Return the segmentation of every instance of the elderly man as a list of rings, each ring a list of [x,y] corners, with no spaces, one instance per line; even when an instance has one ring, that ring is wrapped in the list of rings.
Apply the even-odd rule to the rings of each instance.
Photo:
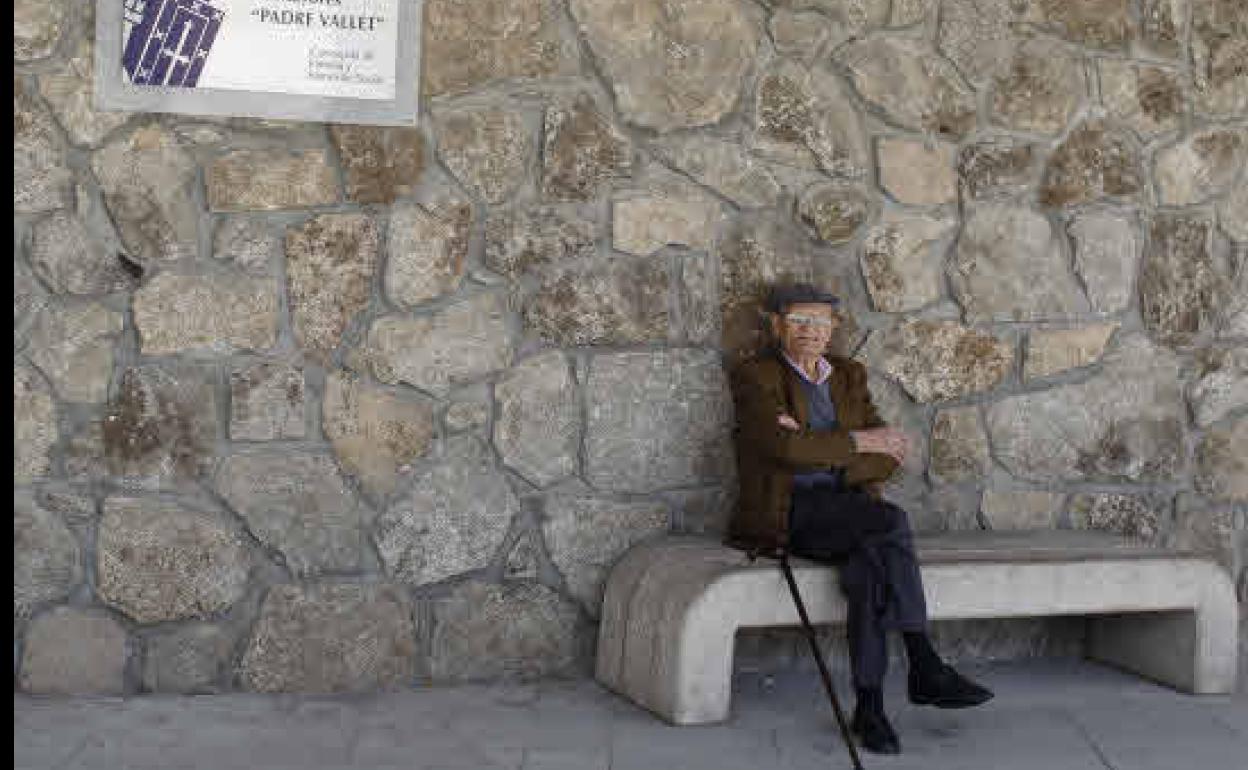
[[[882,686],[887,664],[885,630],[901,631],[909,663],[908,694],[911,702],[946,708],[974,707],[993,695],[944,664],[930,643],[923,590],[906,511],[882,499],[882,485],[904,459],[911,443],[901,430],[885,426],[872,403],[864,366],[846,357],[824,355],[840,319],[835,310],[840,300],[805,283],[774,289],[767,305],[775,346],[740,367],[735,378],[740,501],[728,535],[728,544],[756,553],[787,553],[838,566],[848,609],[847,625],[856,703],[851,727],[867,749],[879,753],[899,754],[900,743],[883,710]]]

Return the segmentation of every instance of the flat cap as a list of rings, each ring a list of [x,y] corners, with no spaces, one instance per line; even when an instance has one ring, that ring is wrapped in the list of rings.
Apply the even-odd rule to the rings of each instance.
[[[793,283],[789,284],[778,285],[772,288],[767,299],[766,308],[769,312],[780,313],[793,304],[826,304],[836,307],[840,305],[840,299],[831,293],[820,290],[808,283]]]

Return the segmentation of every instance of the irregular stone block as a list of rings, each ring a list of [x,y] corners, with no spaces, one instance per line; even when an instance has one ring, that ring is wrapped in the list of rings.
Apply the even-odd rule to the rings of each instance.
[[[1219,223],[1222,229],[1231,239],[1240,243],[1248,243],[1248,177],[1243,177],[1238,184],[1234,185],[1227,196],[1217,205]]]
[[[1042,491],[1008,491],[991,489],[984,491],[981,503],[981,513],[992,530],[1045,530],[1055,528],[1064,496],[1057,493]]]
[[[654,149],[658,156],[666,163],[727,198],[740,207],[749,208],[767,207],[775,204],[781,192],[780,185],[764,165],[756,160],[736,143],[703,136],[670,137]]]
[[[1079,315],[1089,310],[1088,303],[1068,267],[1048,220],[1041,214],[1028,208],[993,203],[979,206],[970,213],[963,225],[951,265],[951,282],[959,303],[970,318],[1007,321],[1061,319]]]
[[[499,416],[494,425],[494,444],[505,463],[540,488],[576,471],[583,427],[578,392],[567,362],[562,353],[552,351],[522,362],[512,369],[495,385],[495,394],[499,404]]]
[[[967,78],[978,85],[983,83],[994,73],[1005,67],[1018,46],[1018,21],[1027,7],[1011,0],[971,0],[967,2],[942,3],[938,17],[937,39],[940,50],[953,61]]]
[[[385,276],[385,286],[388,298],[399,306],[409,308],[455,290],[463,278],[472,218],[471,205],[464,201],[449,199],[434,202],[426,206],[405,205],[392,208],[388,232],[388,251]]]
[[[13,556],[14,560],[13,603],[15,620],[28,618],[33,609],[42,604],[64,600],[83,579],[83,560],[77,537],[69,530],[60,516],[41,505],[29,491],[15,491],[13,507]]]
[[[805,190],[798,204],[798,217],[821,240],[831,243],[843,243],[851,240],[866,221],[874,218],[878,206],[862,189],[842,184],[817,184]]]
[[[13,310],[14,352],[24,349],[26,330],[49,300],[47,293],[23,260],[14,258],[13,263]]]
[[[96,590],[101,600],[141,624],[210,616],[234,605],[246,591],[251,559],[240,530],[221,514],[192,509],[166,500],[111,497],[106,500],[97,538]]]
[[[904,312],[918,309],[942,298],[943,274],[943,254],[956,228],[956,221],[950,217],[941,218],[895,214],[869,230],[863,243],[861,261],[863,272],[874,307],[884,312]]]
[[[689,188],[669,190],[646,195],[631,194],[617,197],[612,202],[612,229],[613,247],[617,250],[637,255],[650,255],[669,245],[679,245],[695,250],[706,250],[712,246],[725,213],[716,201]]]
[[[1102,101],[1111,116],[1133,128],[1142,138],[1146,139],[1178,129],[1186,108],[1179,72],[1165,68],[1111,59],[1102,59],[1097,61]]]
[[[1205,427],[1217,422],[1230,413],[1248,404],[1248,349],[1242,348],[1210,349],[1201,352],[1197,359],[1198,368],[1196,373],[1199,378],[1188,387],[1188,398],[1195,423],[1200,426]]]
[[[977,331],[953,322],[915,319],[884,332],[873,333],[866,343],[863,355],[870,365],[898,382],[917,402],[924,403],[954,398],[993,388],[1009,373],[1013,362],[1013,350],[1010,344],[987,333]]]
[[[572,0],[569,7],[614,93],[620,111],[630,122],[662,132],[711,124],[726,116],[737,103],[742,83],[755,58],[762,32],[758,16],[741,4],[727,0],[709,0],[682,7],[680,14],[672,13],[661,0]]]
[[[1191,32],[1190,45],[1195,104],[1197,111],[1216,118],[1241,117],[1248,112],[1248,71],[1244,66],[1248,51],[1248,9],[1235,0],[1194,0],[1191,4]]]
[[[13,7],[14,13],[14,28],[13,35],[14,59],[20,62],[27,62],[47,57],[53,53],[67,23],[69,14],[64,0],[16,0]]]
[[[1070,132],[1049,158],[1039,197],[1041,205],[1064,206],[1093,201],[1108,197],[1133,197],[1141,192],[1143,185],[1140,170],[1139,150],[1134,140],[1122,130],[1112,127],[1102,120],[1087,120]]]
[[[837,58],[848,68],[857,92],[873,107],[881,111],[890,121],[911,130],[960,138],[974,127],[976,110],[973,92],[951,64],[933,51],[928,45],[914,39],[895,37],[874,37],[850,44],[840,51]]]
[[[1071,497],[1069,504],[1072,525],[1077,529],[1107,531],[1155,542],[1159,540],[1164,522],[1169,518],[1170,498],[1157,495],[1137,495],[1113,493],[1077,493]]]
[[[250,276],[265,277],[273,274],[273,259],[280,252],[282,239],[278,231],[271,227],[263,220],[237,216],[221,217],[213,233],[212,253],[214,258],[232,264]]]
[[[591,617],[599,618],[606,579],[616,560],[636,542],[668,531],[668,508],[662,502],[621,502],[584,496],[552,495],[546,499],[542,527],[551,558],[562,574],[569,591],[584,607]]]
[[[1161,205],[1176,206],[1197,204],[1225,193],[1248,162],[1248,131],[1219,129],[1215,128],[1192,134],[1176,144],[1159,151],[1154,159],[1154,175],[1157,185]]]
[[[49,388],[39,374],[32,368],[23,364],[14,364],[13,402],[13,448],[14,484],[22,484],[50,474],[51,469],[50,452],[58,437],[55,405]]]
[[[1188,31],[1186,0],[1142,0],[1139,15],[1140,40],[1143,45],[1155,53],[1172,58],[1178,58],[1181,53]]]
[[[14,146],[13,161],[14,183],[14,213],[37,213],[68,207],[71,187],[73,176],[66,164],[66,150],[51,116],[27,89],[23,81],[15,77],[13,102],[14,124]]]
[[[1218,501],[1242,503],[1248,500],[1248,417],[1241,417],[1223,426],[1209,429],[1197,450],[1195,485],[1198,491]]]
[[[78,40],[64,68],[54,72],[42,73],[39,79],[39,89],[73,144],[90,147],[98,146],[111,132],[129,120],[133,113],[113,110],[95,110],[92,84],[94,76],[94,54],[92,36],[86,35]]]
[[[597,197],[611,180],[628,176],[632,170],[632,143],[588,97],[581,96],[569,102],[559,102],[548,108],[544,117],[541,190],[543,197],[550,200],[586,201]]]
[[[183,275],[163,271],[136,292],[133,303],[134,321],[140,337],[141,351],[144,355],[164,355],[197,349],[223,353],[239,350],[262,351],[271,348],[277,342],[279,315],[277,297],[270,281],[257,281],[239,274],[213,272],[199,275]]]
[[[1118,328],[1118,324],[1099,324],[1075,329],[1031,332],[1028,337],[1027,356],[1024,365],[1024,379],[1028,380],[1043,377],[1090,364],[1100,359],[1112,335]]]
[[[1198,498],[1188,493],[1180,493],[1175,500],[1175,524],[1171,542],[1175,547],[1189,549],[1212,556],[1233,575],[1236,565],[1236,541],[1244,529],[1243,525],[1237,526],[1235,507],[1231,504],[1204,505]]]
[[[438,396],[445,396],[452,387],[478,379],[511,364],[512,346],[506,322],[504,301],[500,295],[491,293],[476,296],[449,306],[429,316],[413,318],[396,315],[383,316],[375,320],[368,332],[367,341],[374,374],[382,381],[391,384],[405,382]]]
[[[485,264],[492,270],[514,280],[531,271],[539,270],[547,265],[589,259],[595,254],[596,225],[591,219],[581,216],[577,211],[562,207],[542,206],[492,214],[486,224]]]
[[[344,372],[334,372],[327,377],[323,406],[323,428],[344,470],[358,479],[365,491],[377,498],[387,497],[410,471],[413,463],[427,452],[434,440],[433,409],[423,402],[400,398],[382,389],[364,384],[357,378]]]
[[[976,407],[958,407],[939,410],[933,421],[931,436],[929,474],[940,481],[955,482],[985,477],[990,467],[989,447]]]
[[[1154,346],[1141,334],[1123,335],[1103,361],[1100,374],[1083,382],[1002,399],[988,406],[987,425],[997,461],[1017,477],[1037,481],[1067,480],[1158,481],[1177,478],[1184,470],[1183,404],[1179,383],[1180,361],[1168,350]]]
[[[867,177],[870,162],[865,130],[839,75],[823,67],[808,68],[791,61],[781,61],[762,74],[755,95],[751,149],[764,156],[789,165],[820,169],[834,176],[857,180]]]
[[[971,198],[981,198],[993,195],[1018,195],[1029,190],[1038,174],[1039,154],[1033,145],[1011,137],[993,137],[963,147],[958,154],[958,172],[962,190]]]
[[[277,361],[264,361],[230,372],[230,411],[229,434],[233,441],[261,441],[304,438],[305,432],[305,385],[303,372],[297,367]]]
[[[385,584],[323,583],[304,586],[286,585],[273,587],[267,594],[241,663],[240,677],[245,688],[260,692],[295,692],[318,693],[393,690],[409,687],[415,674],[416,641],[411,604],[398,587]]]
[[[1087,0],[1083,2],[1071,3],[1064,0],[1039,0],[1027,6],[1026,20],[1052,31],[1068,40],[1091,47],[1116,50],[1125,48],[1130,39],[1133,23],[1131,16],[1133,10],[1131,0]]]
[[[1073,245],[1074,264],[1094,310],[1101,313],[1115,313],[1125,310],[1131,298],[1142,246],[1138,223],[1128,217],[1110,212],[1082,211],[1075,215],[1066,227]]]
[[[524,182],[535,151],[534,140],[520,112],[496,107],[475,107],[435,113],[434,119],[438,142],[438,153],[447,167],[468,190],[488,203],[498,205],[511,198]]]
[[[363,204],[377,203],[390,204],[398,197],[411,194],[417,185],[424,166],[424,153],[423,138],[418,128],[347,125],[331,125],[330,133],[335,142],[343,166],[346,196],[349,200]]]
[[[35,224],[31,237],[30,259],[33,268],[54,292],[74,294],[103,294],[134,289],[138,282],[133,266],[125,261],[107,241],[91,231],[80,218],[61,212],[57,212]]]
[[[724,478],[730,473],[733,455],[730,438],[732,415],[731,398],[718,354],[703,351],[677,350],[597,355],[591,363],[587,384],[589,406],[586,445],[586,479],[597,488],[618,492],[648,492],[667,487],[687,486]]]
[[[198,694],[220,692],[221,680],[232,653],[233,639],[218,626],[206,624],[192,624],[167,633],[145,639],[142,672],[143,690],[155,693]]]
[[[549,272],[523,306],[526,326],[548,341],[561,346],[571,346],[657,342],[667,340],[671,321],[668,309],[668,295],[671,273],[667,260],[659,258],[610,261],[606,263],[573,263]]]
[[[27,630],[17,686],[24,692],[39,695],[122,695],[125,690],[124,674],[127,660],[127,640],[125,630],[114,620],[98,610],[85,610],[67,607],[57,607],[37,617]]]
[[[207,168],[205,177],[209,207],[215,211],[279,210],[332,205],[340,200],[337,178],[324,150],[287,151],[283,150],[236,150],[214,160]]]
[[[30,332],[30,360],[46,376],[62,399],[73,402],[104,402],[113,370],[115,346],[123,330],[123,315],[97,303],[81,304],[58,304],[45,305]]]
[[[955,146],[945,143],[936,144],[900,138],[882,138],[875,145],[881,185],[888,194],[901,203],[912,205],[938,205],[957,201],[957,178],[954,168]]]
[[[532,530],[527,530],[517,538],[508,554],[503,573],[505,580],[532,580],[538,578],[538,546],[536,542],[539,536]]]
[[[447,452],[435,463],[416,474],[406,492],[377,518],[374,538],[387,575],[412,585],[435,583],[465,572],[482,569],[491,564],[505,540],[511,521],[520,509],[518,500],[492,462],[487,448],[478,440],[468,435],[448,440]]]
[[[92,154],[91,166],[104,194],[105,203],[124,243],[128,258],[140,264],[193,258],[198,253],[198,226],[200,211],[194,191],[198,182],[195,160],[174,135],[155,124],[145,125],[117,138]],[[256,164],[248,166],[247,174],[254,173],[266,163],[258,158]]]
[[[473,580],[458,586],[449,597],[432,602],[433,628],[430,643],[430,677],[436,682],[531,680],[542,677],[567,676],[577,673],[584,632],[577,606],[546,586],[527,582],[511,582],[495,585]]]
[[[338,345],[348,323],[368,305],[374,271],[378,260],[379,238],[375,222],[366,214],[324,214],[313,218],[304,225],[286,230],[285,246],[289,298],[295,335],[301,347],[316,359],[324,362]]]
[[[1139,277],[1140,313],[1148,330],[1166,344],[1183,344],[1215,325],[1219,311],[1230,294],[1231,268],[1211,249],[1212,221],[1206,212],[1162,211],[1153,215],[1150,235]]]
[[[989,100],[994,122],[1013,130],[1052,135],[1060,134],[1085,99],[1087,90],[1082,59],[1069,54],[1067,48],[1042,38],[1024,40],[1015,50],[1011,59],[993,78]]]

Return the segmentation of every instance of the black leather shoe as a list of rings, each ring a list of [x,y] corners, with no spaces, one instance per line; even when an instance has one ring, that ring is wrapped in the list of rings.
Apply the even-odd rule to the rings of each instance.
[[[860,737],[861,745],[866,749],[874,753],[895,755],[901,752],[900,745],[898,737],[882,711],[871,709],[865,709],[860,706],[855,709],[851,725],[852,732]]]
[[[920,673],[912,668],[908,677],[908,696],[911,703],[922,705],[930,705],[944,709],[968,708],[980,705],[994,697],[992,692],[961,675],[950,666],[943,664],[939,668],[929,672]]]

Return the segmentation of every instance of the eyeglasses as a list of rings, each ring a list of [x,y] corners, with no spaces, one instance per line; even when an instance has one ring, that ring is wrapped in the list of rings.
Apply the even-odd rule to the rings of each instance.
[[[821,316],[814,316],[796,313],[790,313],[783,316],[786,323],[796,326],[802,326],[822,328],[831,328],[834,323],[834,319],[829,317]]]

